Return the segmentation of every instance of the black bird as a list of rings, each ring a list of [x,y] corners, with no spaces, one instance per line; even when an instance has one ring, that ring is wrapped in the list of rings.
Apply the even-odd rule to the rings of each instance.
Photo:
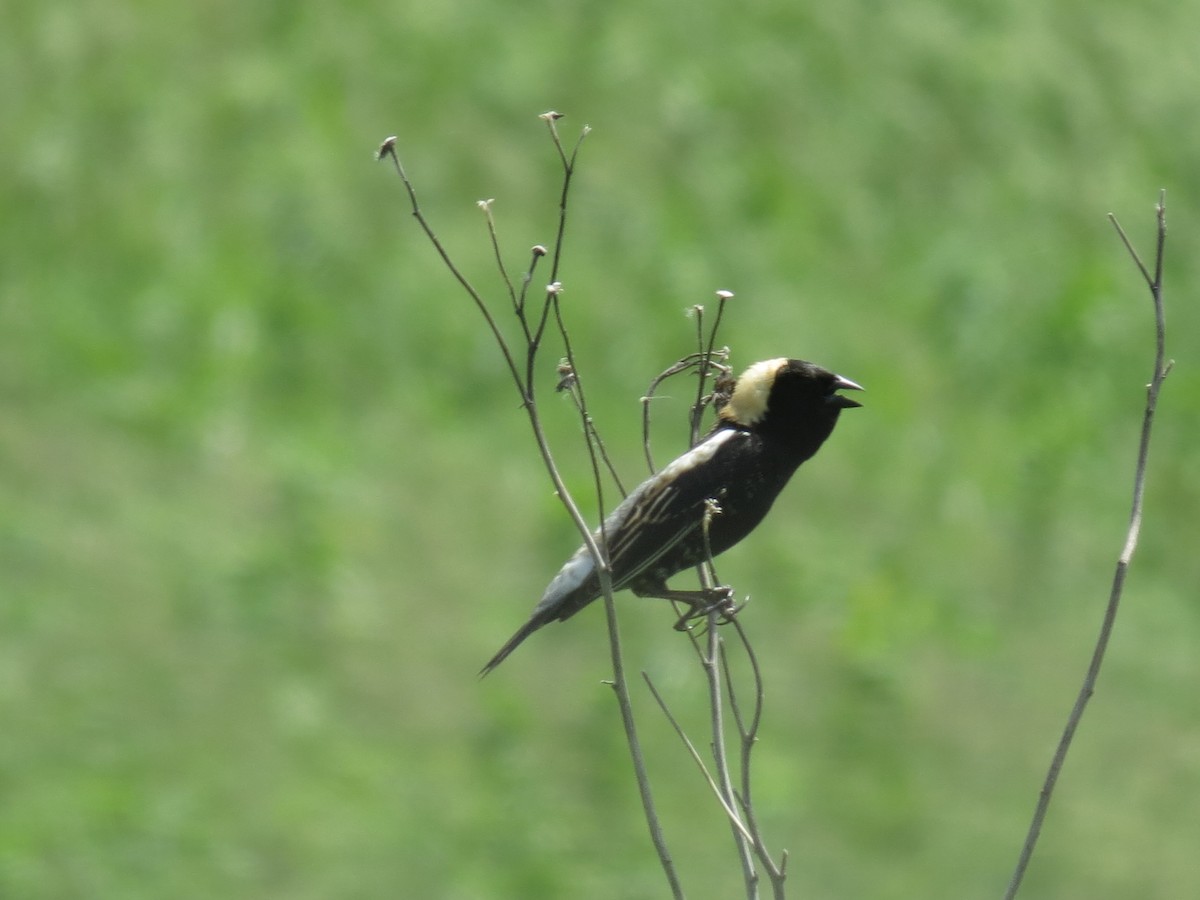
[[[681,600],[694,606],[713,601],[713,592],[672,590],[665,583],[672,576],[734,546],[759,524],[798,466],[814,455],[831,433],[842,410],[862,405],[837,393],[841,390],[863,390],[858,384],[807,361],[779,358],[753,364],[740,376],[715,425],[701,442],[642,483],[613,511],[604,524],[613,591],[629,588],[638,596]],[[602,595],[591,552],[584,545],[567,561],[549,585],[530,618],[482,669],[481,676],[489,673],[532,633],[553,620],[565,620]],[[707,547],[703,527],[706,509],[716,509],[709,521]],[[599,545],[602,531],[594,534]]]

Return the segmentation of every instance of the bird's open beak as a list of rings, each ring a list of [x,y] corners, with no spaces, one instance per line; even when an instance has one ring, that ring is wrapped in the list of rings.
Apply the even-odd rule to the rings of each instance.
[[[852,399],[835,393],[830,393],[829,401],[841,408],[854,408],[861,407],[862,404]],[[862,386],[851,380],[840,376],[835,376],[833,390],[852,390],[861,391],[865,390]]]

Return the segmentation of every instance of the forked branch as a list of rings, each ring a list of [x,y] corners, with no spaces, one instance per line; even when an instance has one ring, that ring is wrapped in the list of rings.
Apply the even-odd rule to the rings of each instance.
[[[593,559],[604,601],[609,631],[613,669],[612,687],[616,695],[645,815],[655,849],[674,897],[683,898],[683,891],[661,829],[636,728],[621,649],[605,535],[597,541],[564,482],[543,428],[537,402],[535,371],[547,326],[553,317],[567,357],[560,370],[559,389],[569,389],[581,417],[596,488],[601,521],[604,517],[601,470],[598,455],[608,461],[590,416],[559,300],[563,288],[558,281],[567,220],[568,200],[579,147],[589,130],[586,125],[569,155],[559,138],[556,123],[561,114],[550,112],[540,116],[547,124],[564,171],[548,286],[532,317],[527,299],[535,267],[548,251],[539,244],[533,248],[529,267],[518,291],[509,275],[501,251],[490,199],[479,204],[485,215],[489,237],[500,277],[524,339],[524,367],[520,366],[487,302],[454,262],[423,213],[414,188],[395,150],[396,138],[388,137],[379,148],[378,159],[390,157],[407,193],[413,215],[442,260],[481,313],[502,354],[521,399],[542,460],[557,493]]]

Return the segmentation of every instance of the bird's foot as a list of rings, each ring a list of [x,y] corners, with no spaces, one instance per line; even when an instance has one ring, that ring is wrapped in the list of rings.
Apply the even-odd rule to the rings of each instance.
[[[720,613],[716,624],[726,624],[734,618],[744,605],[735,603],[734,599],[735,593],[733,588],[728,586],[718,586],[708,590],[672,592],[677,595],[671,598],[688,604],[689,608],[679,617],[674,626],[675,630],[681,631],[690,630],[692,623],[698,620],[705,620],[713,613]]]

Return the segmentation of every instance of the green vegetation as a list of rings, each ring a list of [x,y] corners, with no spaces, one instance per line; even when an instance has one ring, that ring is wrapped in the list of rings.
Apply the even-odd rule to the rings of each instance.
[[[16,898],[662,898],[666,889],[646,837],[610,693],[600,607],[539,634],[483,684],[474,673],[525,615],[575,539],[542,474],[497,352],[408,215],[396,175],[370,158],[391,133],[441,235],[478,284],[497,287],[477,199],[492,197],[512,270],[552,234],[559,176],[538,112],[560,109],[564,136],[591,123],[574,196],[563,294],[597,420],[629,481],[641,475],[637,401],[650,377],[693,345],[685,308],[734,289],[724,336],[737,366],[784,353],[815,359],[866,385],[865,403],[794,482],[762,530],[721,562],[721,577],[755,598],[744,615],[768,672],[768,717],[758,752],[758,805],[772,845],[789,847],[792,894],[820,898],[999,897],[1008,878],[1051,751],[1089,656],[1123,529],[1153,330],[1148,297],[1104,215],[1113,210],[1148,252],[1158,189],[1169,191],[1168,318],[1175,369],[1164,391],[1149,480],[1148,517],[1110,655],[1021,896],[1031,898],[1180,898],[1200,891],[1199,557],[1194,548],[1200,495],[1197,264],[1200,121],[1194,110],[1196,2],[615,4],[34,3],[16,0],[0,33],[0,229],[0,896]],[[667,833],[691,897],[736,897],[740,882],[724,822],[672,733],[641,694],[645,738]],[[661,605],[621,598],[631,668],[650,670],[685,722],[704,727],[700,675]],[[589,485],[572,410],[552,393],[554,353],[543,374],[546,414],[573,486]]]

